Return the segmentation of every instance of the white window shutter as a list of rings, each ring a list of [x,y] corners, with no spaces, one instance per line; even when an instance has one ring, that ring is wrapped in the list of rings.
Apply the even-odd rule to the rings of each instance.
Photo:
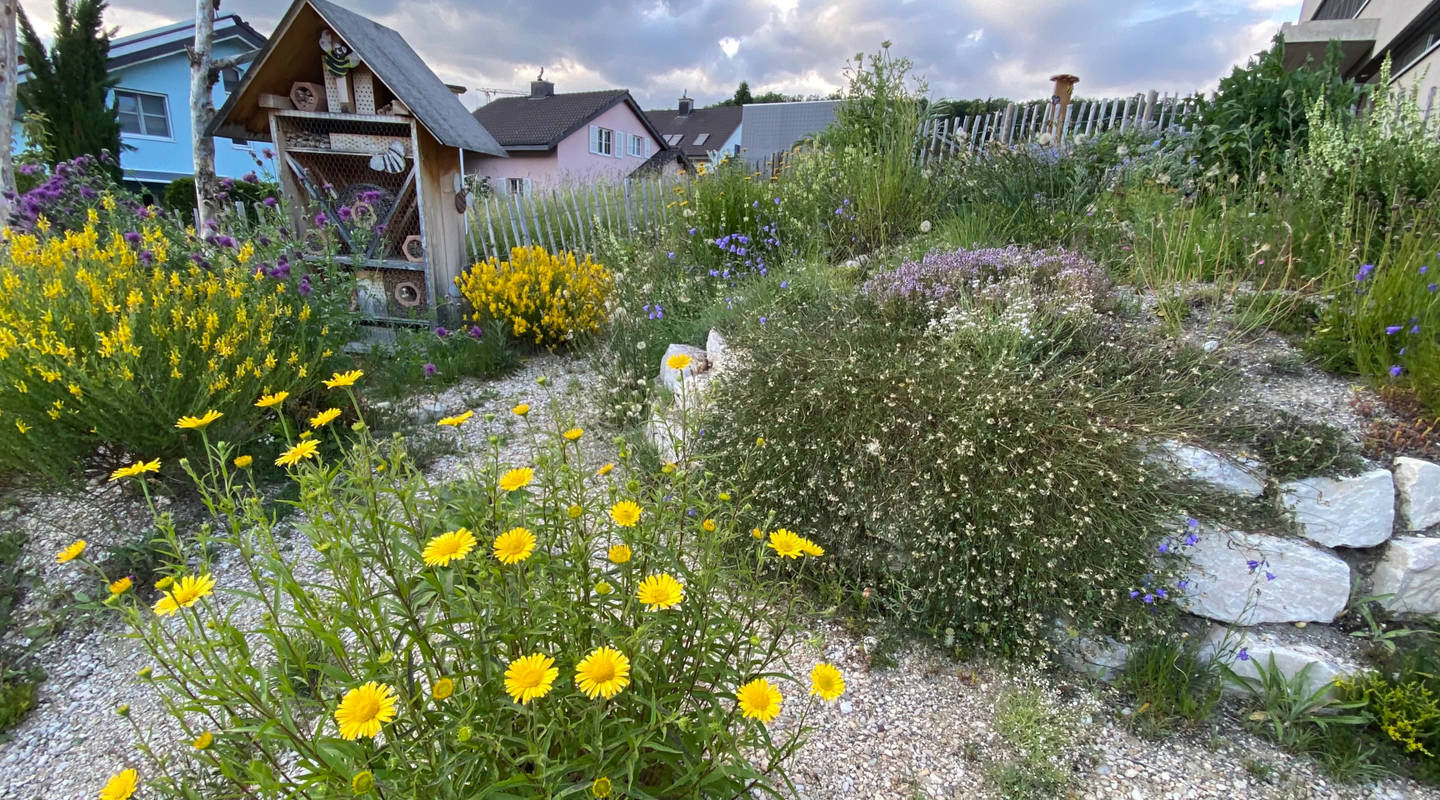
[[[598,127],[594,125],[589,125],[589,152],[594,154],[599,152],[599,141]]]
[[[533,180],[530,178],[524,178],[524,194],[527,196],[533,196]]]
[[[647,159],[651,156],[651,141],[647,136],[644,140],[644,154]]]

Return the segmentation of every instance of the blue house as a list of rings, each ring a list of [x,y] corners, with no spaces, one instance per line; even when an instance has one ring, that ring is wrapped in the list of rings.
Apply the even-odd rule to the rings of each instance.
[[[112,40],[107,68],[116,81],[112,96],[117,105],[124,147],[119,155],[125,180],[157,193],[172,180],[193,175],[190,110],[190,67],[186,48],[194,41],[194,21],[185,21]],[[215,19],[213,53],[219,59],[256,50],[264,46],[267,39],[234,13]],[[256,169],[251,144],[243,139],[216,138],[215,144],[217,176],[238,177]],[[219,109],[239,82],[244,68],[226,70],[214,90],[214,104]],[[18,80],[24,81],[27,73],[22,67]]]

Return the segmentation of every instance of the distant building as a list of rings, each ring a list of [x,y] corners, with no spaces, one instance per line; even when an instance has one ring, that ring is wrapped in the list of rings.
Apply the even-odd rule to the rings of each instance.
[[[695,109],[693,99],[682,96],[674,110],[651,110],[645,112],[654,126],[660,133],[667,145],[680,150],[694,163],[710,163],[724,156],[737,156],[741,153],[742,108],[738,106],[726,106],[702,109]]]
[[[827,128],[835,121],[837,108],[844,101],[832,100],[750,104],[743,106],[741,148],[747,161],[759,161],[775,153],[789,150],[798,142]]]
[[[661,153],[670,149],[627,90],[622,89],[556,94],[553,82],[539,80],[532,82],[530,95],[499,98],[475,110],[472,114],[496,140],[509,157],[482,159],[477,166],[477,175],[489,178],[496,192],[515,194],[563,184],[625,179],[644,167],[645,172],[675,168]]]
[[[125,180],[157,193],[172,180],[193,175],[190,111],[190,68],[186,47],[194,42],[193,19],[112,40],[106,68],[117,81],[112,97],[117,104],[123,146],[119,158]],[[234,13],[216,18],[214,33],[214,56],[219,59],[256,50],[264,46],[267,39]],[[216,139],[216,171],[219,176],[237,177],[256,169],[250,145],[245,139]],[[213,92],[217,109],[240,82],[244,67],[224,71]],[[26,80],[29,71],[20,69],[19,82]],[[17,135],[17,147],[23,146]]]
[[[1330,41],[1338,42],[1342,54],[1341,67],[1343,76],[1365,83],[1377,80],[1385,56],[1390,56],[1392,64],[1391,79],[1397,86],[1417,90],[1421,109],[1433,101],[1440,104],[1440,97],[1433,97],[1440,84],[1440,56],[1435,55],[1440,43],[1440,0],[1304,0],[1299,21],[1285,24],[1281,32],[1285,40],[1286,67],[1297,68],[1310,59],[1323,61]]]

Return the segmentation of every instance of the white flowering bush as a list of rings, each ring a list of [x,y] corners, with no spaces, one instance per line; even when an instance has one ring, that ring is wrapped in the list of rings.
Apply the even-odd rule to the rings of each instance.
[[[205,443],[206,460],[185,465],[213,519],[195,530],[182,530],[163,512],[155,520],[169,560],[155,589],[109,575],[111,604],[152,658],[140,672],[174,718],[176,732],[137,731],[145,761],[118,765],[105,796],[128,799],[139,782],[150,786],[148,797],[223,799],[264,797],[497,798],[570,797],[779,797],[788,783],[781,766],[805,734],[808,710],[843,693],[844,677],[829,664],[817,664],[798,678],[780,672],[778,660],[802,601],[794,581],[828,556],[812,539],[768,525],[750,504],[711,484],[700,469],[642,471],[624,440],[616,441],[614,462],[588,469],[581,460],[582,429],[540,426],[522,403],[513,410],[534,440],[528,461],[503,462],[495,437],[489,453],[473,453],[468,480],[434,485],[407,455],[403,440],[375,441],[361,422],[345,433],[323,414],[282,453],[251,454],[208,438],[209,414],[190,418],[189,433]],[[283,523],[252,478],[254,460],[263,457],[287,468],[296,485],[295,514]],[[152,464],[144,463],[115,474],[147,491]],[[362,375],[354,371],[328,381],[338,401]],[[461,429],[474,415],[469,410],[438,421],[442,428]],[[59,556],[90,563],[79,541]],[[782,715],[793,720],[773,739],[767,726]],[[228,566],[210,561],[215,552],[233,553]],[[293,524],[301,541],[287,540],[286,525]]]

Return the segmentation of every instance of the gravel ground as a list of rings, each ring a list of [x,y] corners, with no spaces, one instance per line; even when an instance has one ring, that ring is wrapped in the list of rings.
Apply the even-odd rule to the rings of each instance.
[[[1289,756],[1244,731],[1233,718],[1219,721],[1211,731],[1146,742],[1125,728],[1125,701],[1103,687],[999,663],[958,663],[916,646],[900,655],[896,667],[869,669],[874,644],[822,625],[791,651],[792,672],[802,675],[820,658],[837,664],[846,674],[849,689],[839,703],[814,704],[809,722],[817,728],[789,765],[801,800],[862,797],[899,800],[1003,797],[990,779],[995,767],[1014,753],[994,725],[996,700],[1012,690],[1030,688],[1063,719],[1070,743],[1064,759],[1074,775],[1077,798],[1440,798],[1440,792],[1393,780],[1365,787],[1332,786],[1309,762]],[[41,686],[38,707],[0,745],[0,799],[93,798],[109,773],[140,761],[132,749],[136,729],[156,742],[184,748],[179,732],[153,696],[134,677],[148,661],[137,642],[118,636],[119,628],[105,620],[67,619],[67,628],[37,653],[48,678]],[[529,444],[523,425],[587,428],[588,459],[601,464],[612,447],[594,422],[588,399],[597,376],[586,361],[542,356],[501,381],[467,381],[446,390],[408,399],[399,410],[412,416],[414,436],[435,433],[435,418],[473,408],[477,417],[461,429],[467,450],[484,453],[492,433],[500,438],[503,460],[514,465],[529,461]],[[142,502],[116,487],[96,483],[75,494],[50,494],[12,503],[0,520],[30,534],[24,566],[39,577],[22,613],[31,622],[42,618],[50,587],[83,585],[79,567],[54,563],[54,552],[76,538],[86,538],[96,554],[130,539],[150,518]],[[248,580],[235,555],[220,553],[213,569],[219,586],[241,586]],[[441,454],[426,469],[439,480],[463,476],[468,470],[463,454]],[[793,696],[777,726],[794,725],[809,701]],[[305,564],[316,555],[298,534],[290,540],[298,562]],[[508,411],[518,402],[532,403],[531,417],[523,424]],[[115,712],[122,703],[130,707],[128,720]],[[547,390],[535,385],[542,374],[551,380]],[[241,608],[241,620],[259,610]]]

